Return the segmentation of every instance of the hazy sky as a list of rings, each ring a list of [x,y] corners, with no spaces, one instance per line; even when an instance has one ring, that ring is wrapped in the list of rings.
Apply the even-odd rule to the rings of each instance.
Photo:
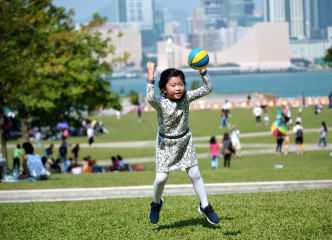
[[[54,5],[59,6],[64,6],[67,10],[74,9],[75,13],[75,19],[83,19],[91,17],[93,13],[98,12],[108,5],[113,2],[116,3],[116,0],[53,0]],[[192,12],[192,9],[200,7],[200,0],[166,0],[168,1],[162,0],[155,0],[156,3],[163,3],[161,4],[174,9],[185,9],[189,12]],[[256,9],[261,11],[262,7],[262,0],[254,0]]]

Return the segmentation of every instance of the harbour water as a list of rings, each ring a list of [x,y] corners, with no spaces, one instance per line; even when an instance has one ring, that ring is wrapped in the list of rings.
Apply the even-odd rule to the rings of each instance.
[[[226,94],[264,92],[272,93],[279,97],[288,97],[292,98],[297,97],[304,91],[306,96],[327,96],[332,89],[332,71],[316,71],[312,72],[291,72],[269,73],[240,74],[216,75],[210,72],[210,76],[213,86],[213,93],[218,94]],[[120,92],[122,88],[125,92],[120,94],[123,98],[131,89],[145,96],[146,86],[146,79],[140,78],[134,79],[121,79],[111,80],[112,87],[112,91]],[[190,90],[191,82],[200,79],[199,73],[197,73],[197,77],[189,77],[186,79],[187,85],[187,89]],[[156,93],[160,92],[159,91],[158,87],[156,87]]]

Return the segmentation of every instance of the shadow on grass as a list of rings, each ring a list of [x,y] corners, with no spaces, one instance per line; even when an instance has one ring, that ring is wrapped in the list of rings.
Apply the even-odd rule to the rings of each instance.
[[[177,228],[179,227],[192,226],[203,225],[201,226],[213,229],[221,229],[221,227],[217,225],[213,225],[208,222],[205,218],[191,218],[193,219],[184,220],[171,224],[159,226],[159,227],[154,229],[154,230],[159,231],[165,229]],[[237,232],[233,233],[225,233],[225,235],[236,235],[240,233],[241,232]],[[232,220],[235,218],[222,218],[225,220]]]
[[[172,224],[159,226],[160,227],[153,229],[157,231],[158,231],[166,229],[178,228],[179,227],[194,226],[201,225],[204,227],[210,228],[213,229],[221,229],[221,227],[219,226],[213,225],[207,222],[208,221],[204,218],[192,218],[194,219],[183,220],[176,222]]]

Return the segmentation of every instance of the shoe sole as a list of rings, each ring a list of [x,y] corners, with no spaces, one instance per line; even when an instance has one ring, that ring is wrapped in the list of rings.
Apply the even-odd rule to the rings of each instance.
[[[210,221],[209,219],[205,213],[201,211],[200,207],[198,207],[198,210],[200,214],[202,214],[203,216],[205,216],[209,223],[214,225],[217,224],[217,223],[214,223]],[[219,222],[218,223],[219,223]]]
[[[160,221],[158,219],[158,222],[154,223],[151,222],[150,219],[150,214],[151,210],[148,215],[149,222],[153,224],[156,224]],[[164,202],[163,198],[161,198],[162,202],[162,204],[160,210],[160,212],[163,206]],[[160,215],[159,218],[160,220]],[[159,214],[160,214],[160,213],[159,212]]]

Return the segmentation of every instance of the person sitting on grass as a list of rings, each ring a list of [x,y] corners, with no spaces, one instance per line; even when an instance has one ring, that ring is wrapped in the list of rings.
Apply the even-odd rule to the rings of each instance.
[[[46,171],[42,162],[41,158],[39,154],[33,154],[34,150],[34,149],[31,143],[27,142],[25,142],[22,147],[25,151],[25,155],[23,159],[23,170],[21,175],[19,175],[18,179],[40,180],[47,180]]]

